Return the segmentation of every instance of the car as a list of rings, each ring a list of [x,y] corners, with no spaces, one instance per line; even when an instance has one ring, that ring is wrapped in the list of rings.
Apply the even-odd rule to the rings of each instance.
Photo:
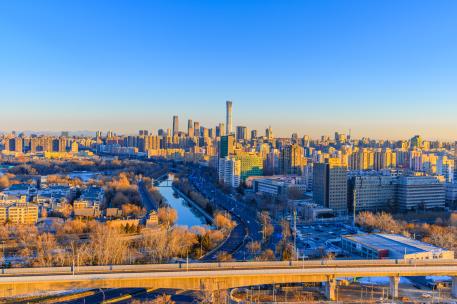
[[[420,296],[423,298],[429,299],[432,298],[432,295],[428,293],[424,293]]]

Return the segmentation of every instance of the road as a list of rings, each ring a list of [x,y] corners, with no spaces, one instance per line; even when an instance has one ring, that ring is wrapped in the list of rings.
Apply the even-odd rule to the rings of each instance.
[[[457,260],[323,260],[319,261],[237,262],[139,265],[87,266],[79,267],[73,275],[70,267],[30,268],[5,269],[0,276],[0,297],[10,297],[20,294],[31,294],[48,290],[91,289],[104,289],[94,295],[86,297],[86,303],[100,303],[103,299],[123,297],[132,298],[141,294],[150,298],[155,296],[144,292],[153,293],[158,289],[173,289],[200,290],[203,286],[210,286],[216,282],[226,289],[237,287],[299,282],[324,282],[331,279],[357,277],[384,277],[436,275],[457,277]],[[84,299],[79,299],[69,303],[84,303]]]
[[[104,272],[102,268],[95,266],[84,267],[84,271],[74,274],[58,272],[56,268],[42,268],[34,269],[35,273],[30,274],[31,269],[24,269],[15,274],[7,272],[0,276],[0,297],[11,296],[22,293],[30,293],[47,290],[90,288],[148,288],[154,289],[165,288],[195,290],[200,290],[203,284],[209,286],[215,282],[226,289],[244,286],[299,282],[324,282],[338,278],[359,277],[390,277],[436,275],[457,276],[457,260],[423,260],[419,261],[399,260],[335,260],[318,262],[313,261],[277,262],[242,262],[220,263],[199,263],[179,265],[173,264],[141,265],[121,265]]]
[[[457,267],[457,260],[443,260],[438,259],[434,260],[324,260],[316,261],[314,260],[254,262],[229,262],[197,263],[149,264],[127,265],[87,266],[80,266],[75,268],[74,276],[90,274],[104,274],[153,273],[188,272],[196,271],[247,270],[272,269],[321,269],[325,268],[334,270],[338,268],[389,267],[406,267],[415,268],[424,266],[443,267]],[[0,282],[5,282],[14,278],[37,276],[46,276],[53,275],[57,277],[60,276],[73,275],[72,267],[45,267],[41,268],[5,268],[1,270],[0,277]]]
[[[214,181],[207,180],[201,168],[193,167],[193,172],[189,176],[189,180],[196,189],[213,203],[217,208],[229,212],[234,220],[238,223],[237,227],[233,230],[229,238],[219,250],[210,256],[208,260],[214,259],[218,253],[224,251],[232,254],[235,259],[240,260],[244,260],[246,257],[246,246],[249,241],[262,241],[261,226],[257,218],[257,213],[244,204],[239,202],[233,197],[224,193],[214,185]]]
[[[123,289],[100,289],[93,295],[77,299],[63,302],[67,304],[75,304],[98,303],[102,303],[106,301],[111,299],[115,299],[119,298],[123,296],[129,295],[133,296],[140,293],[145,293],[147,289],[141,288],[127,288]]]
[[[147,189],[145,184],[144,181],[139,181],[138,184],[138,191],[140,195],[141,201],[143,206],[146,210],[147,211],[145,215],[141,220],[142,224],[145,225],[147,220],[149,216],[150,211],[157,211],[159,207],[159,205],[157,201],[156,203]]]

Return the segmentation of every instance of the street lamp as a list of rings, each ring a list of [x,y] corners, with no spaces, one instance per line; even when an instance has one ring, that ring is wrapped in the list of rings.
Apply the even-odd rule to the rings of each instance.
[[[98,288],[101,292],[102,293],[103,301],[104,303],[106,299],[105,297],[105,294],[102,288]]]
[[[243,242],[246,243],[246,240],[249,238],[253,244],[254,241],[252,237],[248,235],[245,235]],[[245,247],[243,251],[244,253],[244,261],[246,261],[246,249]]]

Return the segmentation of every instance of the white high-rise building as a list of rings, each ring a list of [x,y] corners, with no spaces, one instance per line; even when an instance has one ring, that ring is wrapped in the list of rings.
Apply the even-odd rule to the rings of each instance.
[[[228,186],[235,188],[239,187],[240,183],[241,171],[241,161],[232,156],[227,156],[227,157],[219,159],[219,165],[218,169],[219,181],[223,183]]]
[[[232,134],[232,101],[226,101],[226,135],[228,135]]]

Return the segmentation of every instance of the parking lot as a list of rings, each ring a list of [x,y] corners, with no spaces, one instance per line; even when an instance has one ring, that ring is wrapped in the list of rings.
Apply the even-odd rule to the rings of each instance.
[[[297,250],[300,259],[311,259],[324,257],[331,253],[337,257],[345,256],[339,246],[341,236],[351,234],[355,232],[351,227],[342,223],[320,223],[318,224],[307,225],[301,224],[297,224]]]

